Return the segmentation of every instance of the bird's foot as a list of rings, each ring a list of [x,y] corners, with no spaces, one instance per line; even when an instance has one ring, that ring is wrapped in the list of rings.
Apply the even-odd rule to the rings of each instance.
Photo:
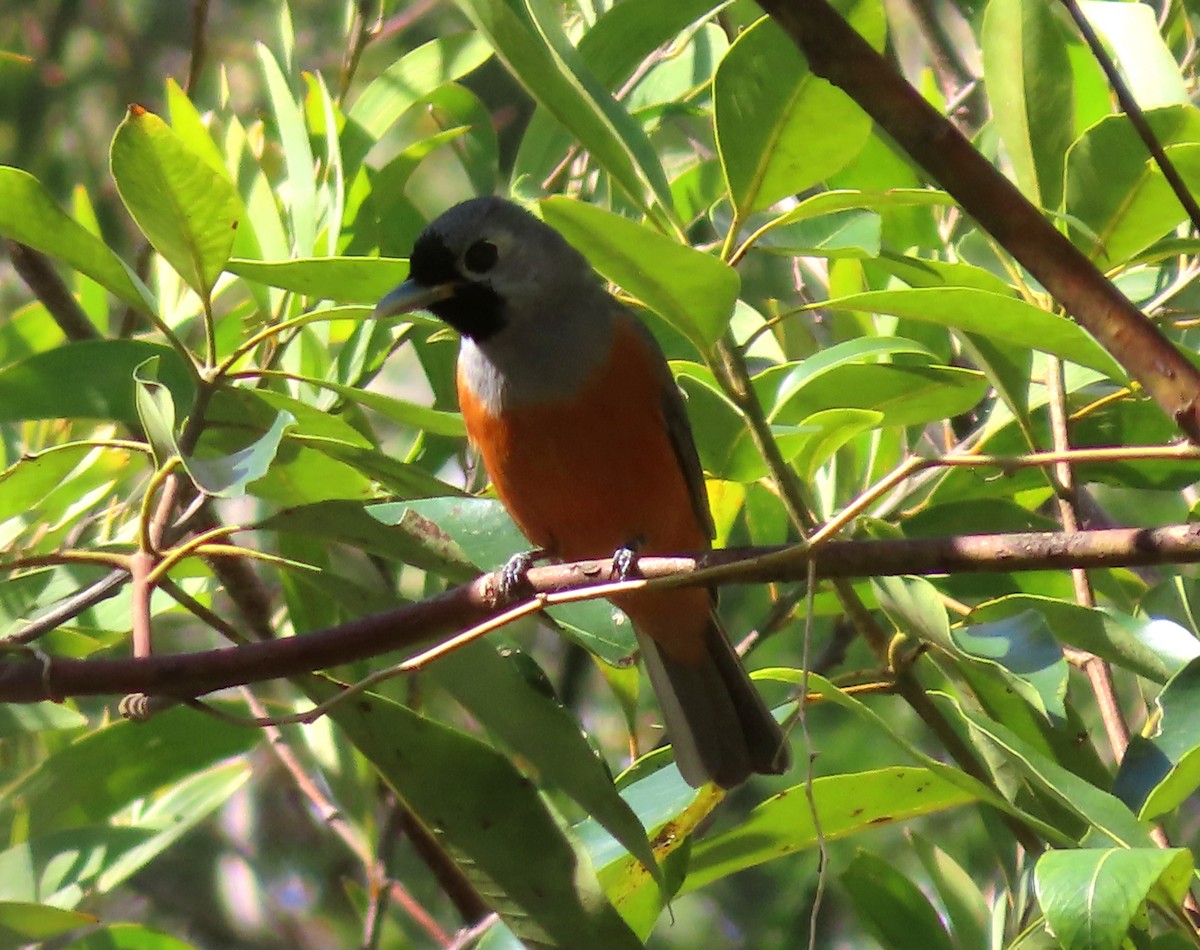
[[[636,571],[638,557],[637,550],[639,543],[634,541],[620,547],[612,555],[614,580],[623,581],[630,579]]]
[[[502,600],[514,600],[518,594],[525,593],[529,585],[528,574],[535,561],[546,555],[545,551],[538,549],[534,550],[519,552],[511,556],[500,572],[499,592]]]

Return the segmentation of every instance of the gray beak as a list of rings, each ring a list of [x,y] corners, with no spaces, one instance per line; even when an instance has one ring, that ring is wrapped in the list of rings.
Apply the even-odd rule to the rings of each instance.
[[[455,292],[455,283],[449,282],[429,287],[420,285],[409,279],[387,294],[377,305],[372,314],[372,319],[378,319],[427,308],[430,304],[449,298]]]

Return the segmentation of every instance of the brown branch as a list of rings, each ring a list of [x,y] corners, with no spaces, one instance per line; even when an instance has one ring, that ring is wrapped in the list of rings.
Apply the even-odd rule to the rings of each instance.
[[[16,650],[0,656],[0,702],[30,702],[84,695],[109,695],[139,692],[152,696],[191,698],[224,688],[320,670],[406,648],[482,622],[512,607],[498,599],[498,574],[488,574],[423,601],[310,634],[191,653],[122,659],[76,659],[27,656]],[[1072,533],[1031,533],[979,535],[910,540],[828,542],[813,551],[819,578],[1055,570],[1200,562],[1200,524],[1183,524],[1150,529],[1109,529]],[[644,557],[637,564],[643,577],[683,585],[801,581],[807,574],[808,549],[801,547],[732,549],[705,553],[702,557]],[[610,559],[533,568],[528,576],[532,589],[541,595],[597,587],[596,595],[612,592]],[[628,582],[631,589],[644,581]]]
[[[98,339],[100,335],[74,297],[46,255],[32,248],[12,240],[5,240],[5,244],[14,268],[30,290],[46,308],[48,312],[68,340],[75,342]]]
[[[1041,215],[1008,179],[982,157],[969,141],[823,0],[757,0],[793,39],[815,72],[842,89],[985,229],[1138,381],[1193,442],[1200,441],[1200,372],[1096,268],[1090,260]]]
[[[207,57],[207,25],[209,10],[209,0],[193,0],[191,13],[192,39],[187,78],[183,88],[186,95],[193,96]]]

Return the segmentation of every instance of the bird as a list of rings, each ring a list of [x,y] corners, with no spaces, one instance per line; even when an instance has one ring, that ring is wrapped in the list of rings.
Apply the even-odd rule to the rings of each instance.
[[[539,554],[562,562],[613,556],[629,570],[638,556],[708,550],[715,535],[705,482],[683,398],[657,341],[639,317],[612,295],[585,258],[559,232],[507,198],[484,196],[458,203],[428,224],[412,245],[408,279],[379,301],[374,318],[426,309],[460,334],[455,387],[468,436],[501,502]],[[754,686],[716,615],[716,591],[697,586],[618,593],[609,598],[631,621],[682,777],[694,788],[712,782],[728,790],[755,774],[781,774],[791,766],[787,737]],[[532,562],[519,555],[509,565],[510,580]]]

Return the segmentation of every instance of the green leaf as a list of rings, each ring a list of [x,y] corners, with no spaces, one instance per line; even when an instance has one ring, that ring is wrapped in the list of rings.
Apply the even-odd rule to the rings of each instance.
[[[936,287],[888,291],[870,291],[822,302],[822,309],[885,313],[909,319],[938,324],[978,334],[985,337],[1034,348],[1098,371],[1117,381],[1125,380],[1126,374],[1117,362],[1076,323],[1011,296],[966,287]]]
[[[260,739],[256,732],[218,722],[181,707],[166,712],[143,724],[122,720],[91,733],[41,761],[37,767],[8,790],[9,799],[26,807],[31,837],[106,820],[118,810],[165,787],[214,762],[244,753]]]
[[[5,901],[0,903],[0,939],[14,947],[52,938],[76,929],[94,924],[98,919],[91,915],[39,904]]]
[[[373,510],[377,516],[383,517],[410,510],[433,523],[482,571],[493,571],[505,564],[512,555],[529,549],[529,545],[499,501],[477,498],[449,497],[408,501],[402,506],[376,506]],[[596,599],[573,604],[559,605],[547,611],[548,615],[564,627],[588,650],[613,666],[625,666],[637,648],[631,624],[616,619],[616,610],[605,601]]]
[[[554,196],[539,203],[543,218],[584,254],[599,272],[647,305],[705,351],[726,329],[740,290],[740,278],[734,269],[714,256],[668,238],[643,225],[584,202]]]
[[[229,260],[224,269],[246,279],[291,291],[314,300],[321,299],[352,303],[373,305],[408,276],[408,260],[355,257],[331,257],[275,261]]]
[[[90,932],[71,942],[69,950],[195,950],[196,946],[177,937],[139,924],[129,923],[115,923]]]
[[[61,906],[73,906],[83,900],[86,894],[109,892],[204,821],[251,778],[248,764],[239,761],[213,767],[185,778],[147,806],[119,822],[77,826],[32,838],[0,852],[0,875],[4,895],[20,900],[37,900]]]
[[[900,632],[908,636],[916,636],[945,649],[953,649],[948,616],[945,605],[934,585],[924,578],[898,576],[874,578],[871,582],[872,590],[880,607]]]
[[[81,728],[87,725],[87,719],[77,711],[60,703],[44,702],[28,705],[7,704],[0,707],[0,739],[26,733],[31,734],[46,730],[65,730]]]
[[[94,280],[120,299],[143,313],[153,313],[158,306],[152,295],[126,264],[98,238],[65,213],[36,178],[22,170],[0,165],[0,234],[57,259]]]
[[[1105,270],[1120,264],[1178,225],[1184,218],[1184,211],[1147,155],[1144,144],[1126,116],[1107,116],[1082,134],[1072,147],[1067,157],[1066,206],[1068,220],[1079,224],[1073,228],[1073,239]],[[1173,145],[1182,147],[1182,156],[1191,159],[1200,140],[1200,111],[1188,104],[1148,110],[1145,117],[1154,135],[1174,159]],[[1194,177],[1184,168],[1184,180],[1196,190]]]
[[[1038,900],[1050,928],[1065,950],[1120,950],[1137,912],[1148,899],[1171,907],[1178,907],[1192,878],[1193,864],[1191,853],[1184,848],[1162,849],[1146,847],[1130,849],[1053,850],[1041,855],[1035,869],[1035,886]]]
[[[313,155],[304,116],[278,64],[268,48],[261,42],[255,46],[266,83],[266,88],[276,122],[287,172],[287,193],[290,199],[286,205],[292,226],[293,249],[299,257],[308,257],[314,253],[317,216],[315,170]]]
[[[882,735],[914,761],[949,783],[976,797],[979,801],[1008,814],[1027,824],[1052,842],[1065,843],[1068,839],[1059,831],[1008,802],[993,789],[956,768],[940,761],[922,751],[896,729],[892,722],[883,718],[860,700],[847,694],[819,675],[810,673],[807,678],[809,689],[821,695],[824,699],[853,714],[857,719]],[[771,669],[758,672],[762,679],[775,679],[797,685],[801,682],[801,674],[797,671]]]
[[[717,142],[732,201],[741,219],[783,198],[800,192],[825,179],[846,165],[867,141],[872,120],[842,91],[813,73],[791,39],[769,18],[764,18],[740,35],[723,59],[715,77],[713,94]],[[862,0],[852,5],[847,16],[854,28],[879,48],[886,32],[882,6]]]
[[[977,800],[971,794],[924,768],[900,766],[815,778],[812,789],[822,836],[826,842],[849,837],[882,825],[945,811]],[[681,894],[698,889],[732,873],[818,845],[810,804],[801,784],[788,789],[756,806],[746,819],[729,830],[703,839],[693,847]]]
[[[505,656],[489,643],[476,642],[440,658],[426,673],[430,679],[451,693],[469,713],[513,751],[539,779],[564,791],[630,852],[665,887],[647,835],[634,812],[618,794],[607,767],[586,740],[575,717],[558,702],[548,682],[535,682],[518,665],[521,656]]]
[[[1200,711],[1200,659],[1191,662],[1171,678],[1155,700],[1155,709],[1142,734],[1132,737],[1113,782],[1112,792],[1129,806],[1140,818],[1153,819],[1177,808],[1200,787],[1200,746],[1195,727]]]
[[[1062,198],[1065,156],[1073,136],[1073,77],[1063,32],[1049,6],[1039,0],[991,0],[986,7],[981,40],[989,103],[1019,186],[1028,199],[1044,209],[1056,209]]]
[[[614,182],[641,210],[649,212],[655,202],[669,210],[672,197],[657,156],[641,128],[596,79],[562,32],[557,13],[541,0],[523,4],[516,0],[457,0],[462,9],[488,41],[512,74],[543,107],[576,136],[579,142],[612,177]]]
[[[724,798],[724,793],[713,785],[697,790],[687,785],[671,760],[669,749],[662,748],[642,756],[620,778],[621,794],[650,833],[667,882],[667,894],[678,892],[689,859],[694,832],[700,829]],[[664,906],[662,894],[648,872],[606,831],[591,817],[573,825],[572,831],[587,851],[607,894],[628,924],[644,939],[648,937]]]
[[[21,458],[0,475],[0,523],[19,515],[32,515],[38,518],[39,506],[54,489],[62,485],[82,463],[97,452],[96,447],[84,445],[58,447],[33,457]]]
[[[1069,670],[1061,648],[1041,615],[1033,611],[1024,612],[990,623],[976,623],[953,630],[951,636],[956,646],[966,654],[996,664],[1034,690],[1041,710],[1059,720],[1066,718],[1065,700]]]
[[[193,379],[176,351],[164,345],[137,340],[98,340],[67,344],[46,352],[36,354],[0,370],[0,422],[63,418],[106,419],[134,423],[139,421],[135,400],[134,371],[154,356],[159,358],[159,376],[179,404],[190,405],[194,395]],[[71,385],[46,386],[46,380],[71,380]]]
[[[1189,102],[1189,94],[1176,57],[1166,43],[1153,10],[1142,5],[1102,0],[1084,0],[1079,4],[1082,11],[1104,42],[1140,108],[1145,109]]]
[[[987,395],[987,379],[977,371],[941,365],[869,364],[848,363],[814,376],[776,405],[771,413],[772,424],[798,424],[822,411],[843,408],[878,412],[881,426],[920,425],[956,416],[972,409]]]
[[[910,829],[908,835],[926,873],[933,882],[938,896],[946,909],[956,946],[964,948],[988,946],[988,930],[989,904],[975,878],[948,854],[923,835]]]
[[[334,392],[403,425],[419,429],[429,434],[446,436],[454,438],[463,438],[466,434],[465,424],[460,413],[435,409],[405,400],[374,392],[311,377],[300,377],[302,381],[309,385]]]
[[[138,106],[131,106],[113,139],[110,154],[111,171],[123,202],[148,240],[167,262],[203,299],[207,299],[230,254],[239,220],[240,201],[229,179],[217,173],[157,116]]]
[[[152,449],[156,466],[160,468],[172,457],[180,454],[175,433],[176,411],[171,390],[158,380],[159,357],[153,356],[135,368],[133,376],[135,391],[135,401],[139,420]]]
[[[462,582],[475,576],[475,570],[435,527],[427,519],[405,518],[413,502],[376,504],[364,507],[359,501],[329,500],[288,509],[273,515],[259,523],[258,527],[349,545],[362,551],[432,571],[453,581]]]
[[[940,697],[939,706],[965,722],[977,736],[991,743],[1006,762],[1016,767],[1034,787],[1083,821],[1092,829],[1091,837],[1106,844],[1114,843],[1125,848],[1149,847],[1151,843],[1147,829],[1120,800],[1064,768],[1032,747],[1004,726],[947,698]]]
[[[895,950],[951,950],[954,946],[937,912],[919,888],[889,861],[865,851],[859,851],[840,876],[840,881],[857,913],[858,918],[884,947]]]
[[[1043,617],[1060,642],[1088,652],[1163,684],[1200,654],[1200,642],[1188,631],[1169,621],[1140,619],[1119,614],[1111,610],[1088,608],[1051,598],[1022,594],[1004,597],[979,606],[971,614],[971,622],[985,622],[1013,616],[1029,608]]]
[[[217,457],[184,456],[184,466],[197,486],[208,495],[226,498],[244,497],[248,484],[264,476],[275,459],[285,432],[297,423],[295,417],[285,411],[279,413],[268,430],[246,447],[230,454]]]
[[[405,54],[362,89],[347,114],[347,122],[342,134],[343,161],[348,181],[352,179],[370,148],[391,128],[405,111],[443,84],[470,73],[491,57],[492,51],[483,36],[474,32],[463,32],[433,39]]]
[[[670,4],[657,0],[624,0],[610,7],[578,40],[578,52],[598,82],[610,91],[615,91],[628,81],[636,70],[659,48],[688,33],[688,28],[709,14],[719,4],[711,0],[674,0]],[[540,182],[546,179],[576,141],[568,127],[559,123],[546,107],[539,106],[523,133],[512,176],[514,182],[524,177]]]
[[[500,754],[478,740],[373,694],[334,706],[330,716],[360,752],[373,764],[412,814],[436,836],[491,905],[522,940],[581,948],[635,948],[641,946],[603,895],[589,865],[576,852],[534,787]],[[317,695],[322,699],[330,688],[322,686]]]

